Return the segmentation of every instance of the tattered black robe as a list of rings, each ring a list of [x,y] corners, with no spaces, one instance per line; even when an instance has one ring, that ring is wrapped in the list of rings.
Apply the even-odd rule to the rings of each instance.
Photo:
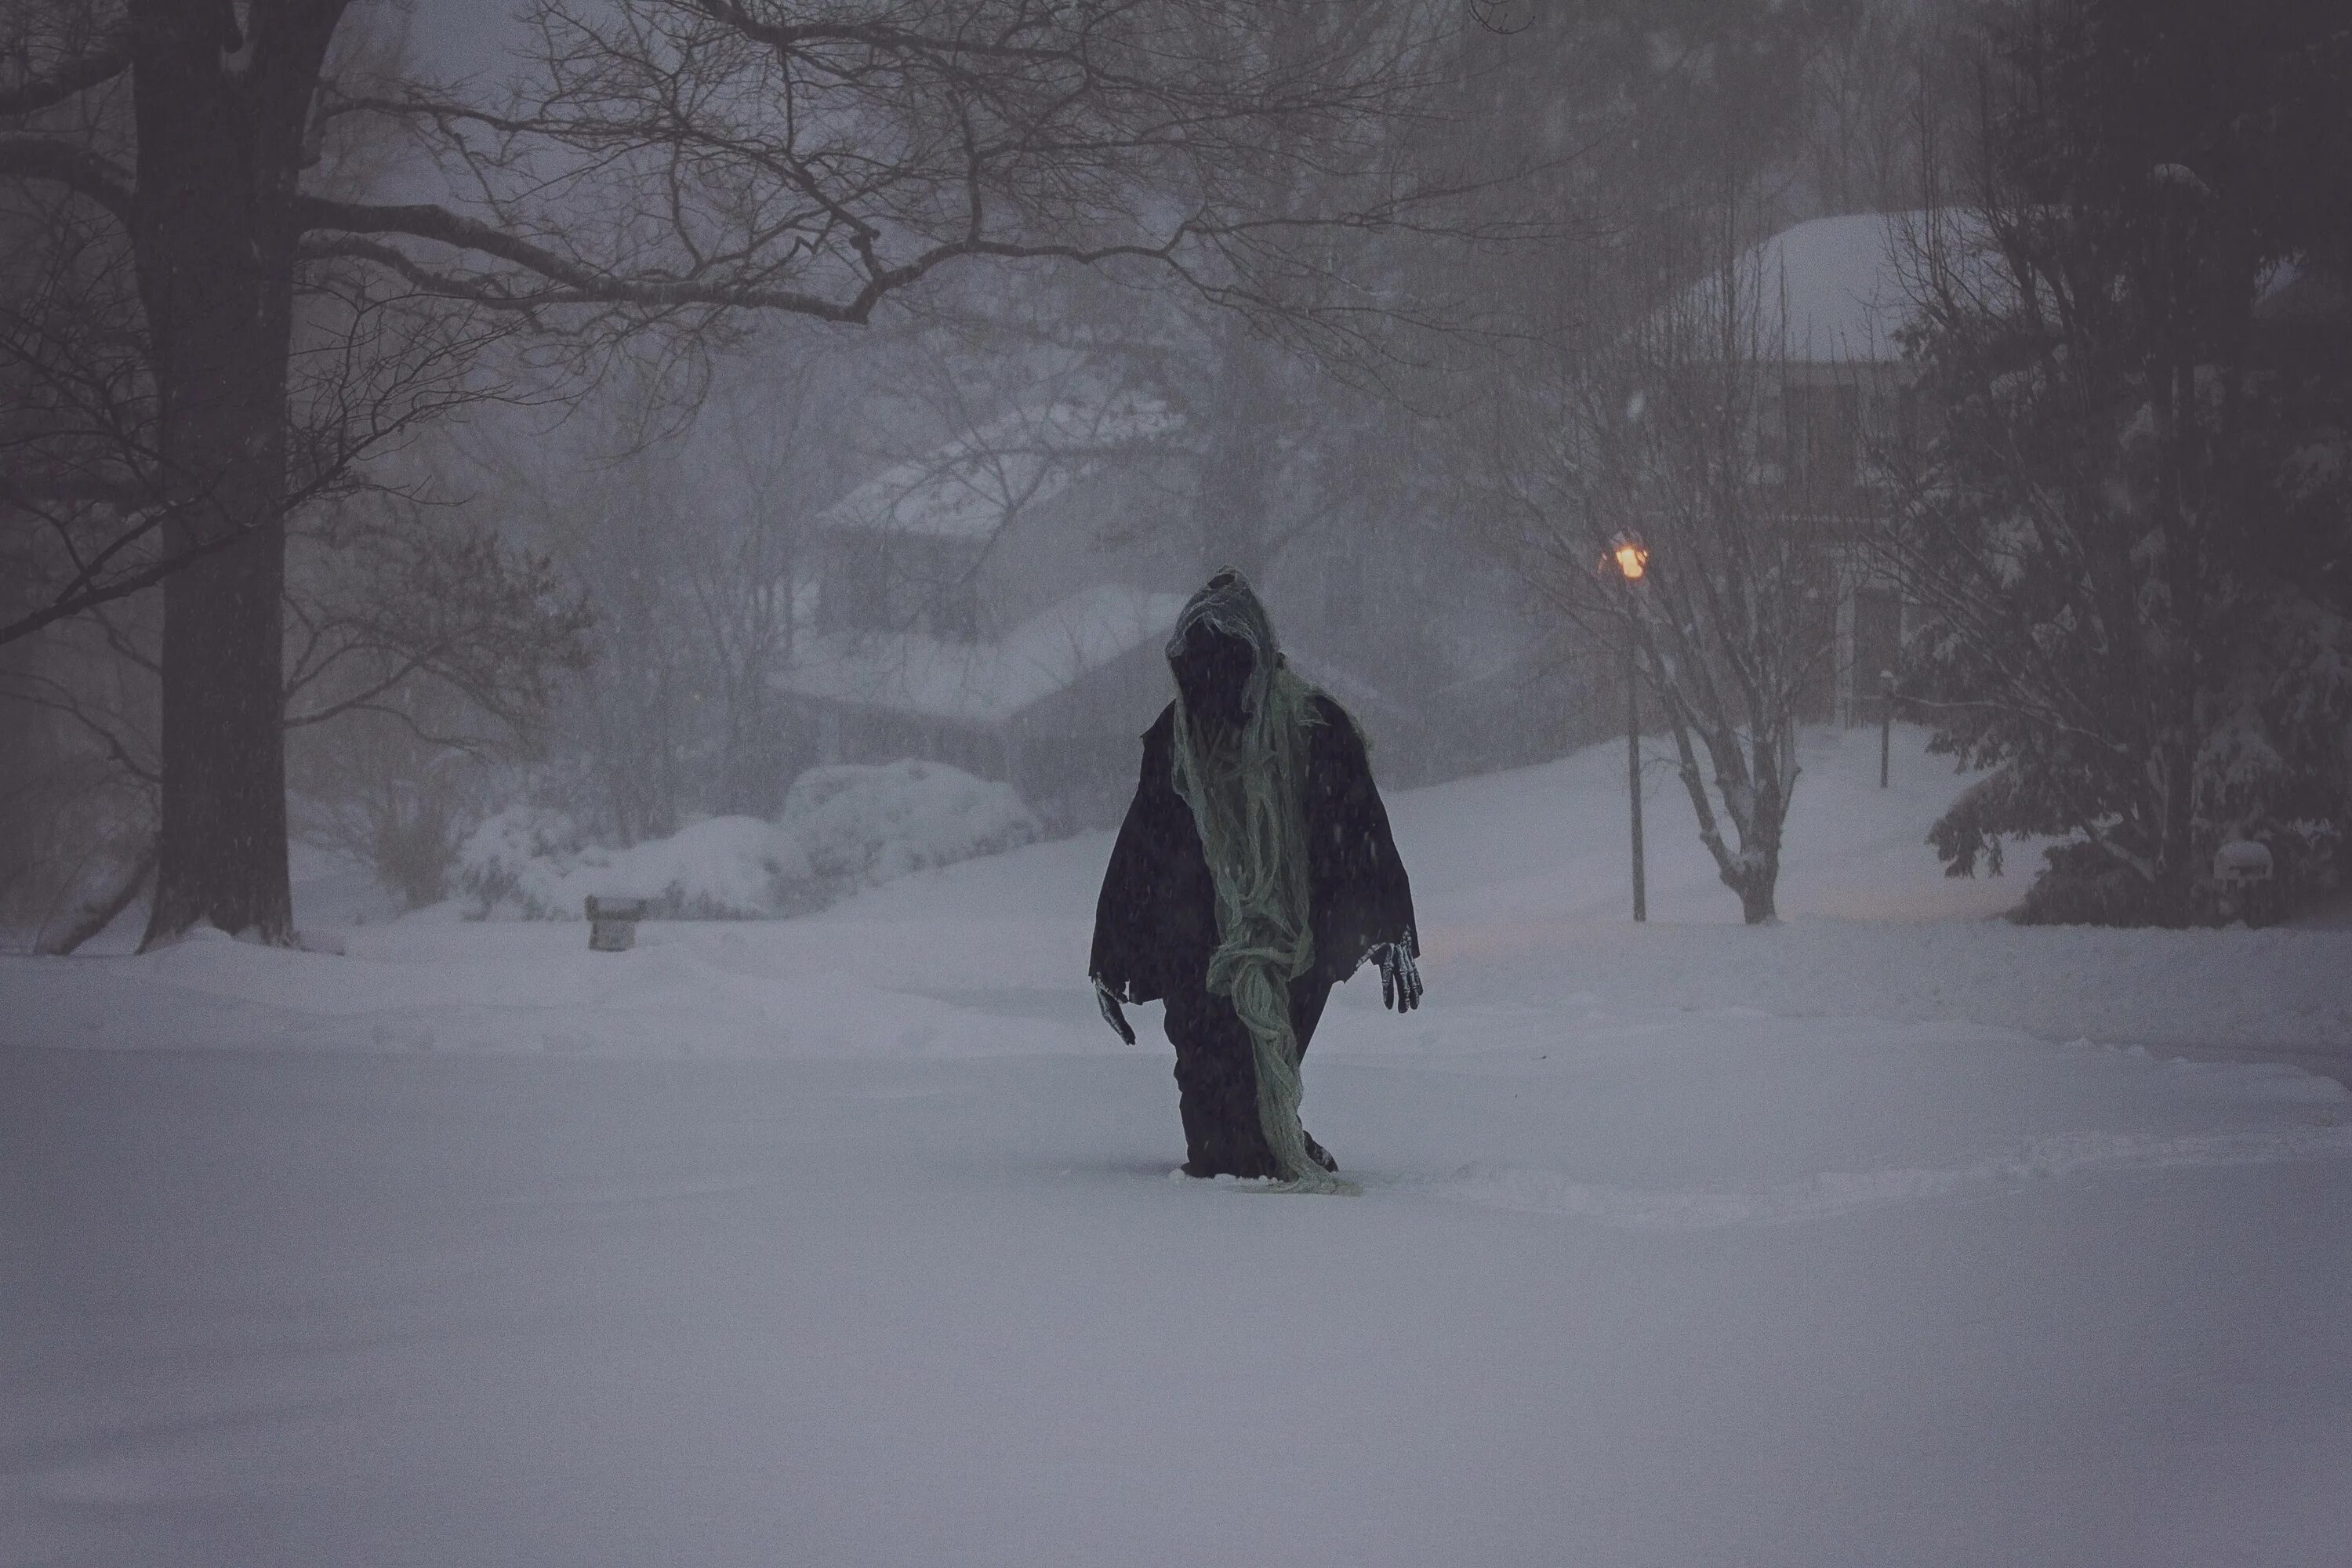
[[[1213,887],[1195,823],[1172,782],[1174,705],[1171,701],[1143,737],[1143,763],[1137,791],[1115,844],[1098,901],[1089,973],[1123,1002],[1164,1001],[1188,1149],[1187,1169],[1197,1174],[1278,1175],[1258,1121],[1253,1043],[1227,997],[1211,995],[1206,987],[1207,964],[1218,942]],[[1332,985],[1348,978],[1374,948],[1393,942],[1419,954],[1410,889],[1359,732],[1339,705],[1318,694],[1302,803],[1308,854],[1314,967],[1291,984],[1291,1021],[1303,1056]]]

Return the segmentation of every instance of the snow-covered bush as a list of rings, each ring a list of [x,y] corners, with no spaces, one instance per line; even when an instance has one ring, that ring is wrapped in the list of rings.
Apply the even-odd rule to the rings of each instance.
[[[672,836],[618,849],[586,844],[565,814],[525,807],[502,812],[483,824],[460,849],[460,885],[478,904],[477,916],[509,915],[530,919],[581,919],[589,896],[644,899],[654,918],[749,919],[792,911],[813,905],[814,878],[806,856],[790,832],[751,816],[708,818]]]
[[[1010,784],[983,780],[945,764],[908,759],[883,765],[837,765],[809,770],[793,784],[783,807],[782,824],[800,837],[819,878],[839,889],[879,883],[914,871],[1009,849],[1041,838],[1042,826]]]
[[[458,853],[458,882],[464,893],[479,905],[479,915],[502,910],[534,918],[559,918],[553,901],[559,895],[562,878],[585,844],[571,816],[554,809],[520,805],[503,810],[484,820],[461,845]]]
[[[847,765],[812,770],[794,784],[776,824],[748,816],[710,817],[669,837],[616,849],[590,844],[569,814],[543,808],[513,807],[484,821],[459,850],[459,880],[477,918],[583,919],[589,896],[644,899],[651,918],[751,919],[803,912],[861,887],[1034,841],[1043,830],[1013,790],[941,764],[908,760],[878,766]]]

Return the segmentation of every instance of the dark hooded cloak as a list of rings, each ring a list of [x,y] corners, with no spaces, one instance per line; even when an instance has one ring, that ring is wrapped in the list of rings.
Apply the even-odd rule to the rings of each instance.
[[[1192,805],[1179,789],[1179,728],[1190,711],[1245,711],[1236,683],[1255,675],[1247,689],[1263,692],[1269,671],[1252,666],[1259,651],[1205,647],[1194,612],[1211,594],[1249,595],[1237,574],[1220,574],[1189,608],[1169,647],[1181,691],[1145,733],[1139,786],[1116,841],[1098,901],[1089,973],[1117,1001],[1164,1001],[1188,1147],[1187,1170],[1194,1174],[1283,1175],[1261,1123],[1254,1044],[1230,997],[1211,990],[1211,964],[1220,947],[1218,897]],[[1420,952],[1409,885],[1355,721],[1337,701],[1290,676],[1266,626],[1255,637],[1298,700],[1295,792],[1311,950],[1303,968],[1287,979],[1289,1031],[1302,1055],[1334,984],[1346,980],[1377,949]],[[1310,1138],[1308,1156],[1331,1163]],[[1263,612],[1251,595],[1246,603],[1263,627]]]

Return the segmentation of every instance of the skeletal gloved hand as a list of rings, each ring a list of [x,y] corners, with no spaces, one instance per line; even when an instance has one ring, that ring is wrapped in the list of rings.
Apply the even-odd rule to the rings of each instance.
[[[1105,984],[1097,978],[1093,983],[1098,1007],[1104,1019],[1127,1045],[1135,1045],[1137,1037],[1132,1028],[1124,1016],[1119,1000]]]
[[[1423,986],[1409,945],[1401,942],[1376,946],[1372,954],[1381,975],[1383,1005],[1402,1015],[1417,1007],[1423,993]]]

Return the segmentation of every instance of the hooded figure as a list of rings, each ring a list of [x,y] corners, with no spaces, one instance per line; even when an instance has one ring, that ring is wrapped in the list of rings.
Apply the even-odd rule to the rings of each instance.
[[[1419,1005],[1418,942],[1409,888],[1353,716],[1286,668],[1264,606],[1238,571],[1220,571],[1187,603],[1166,647],[1179,693],[1144,735],[1141,778],[1112,853],[1098,902],[1090,972],[1106,1020],[1132,1044],[1121,1003],[1164,1000],[1188,1152],[1187,1174],[1276,1178],[1301,1190],[1353,1191],[1330,1176],[1337,1164],[1299,1124],[1300,1061],[1332,987],[1370,956],[1381,968],[1384,1001],[1401,1014]]]

